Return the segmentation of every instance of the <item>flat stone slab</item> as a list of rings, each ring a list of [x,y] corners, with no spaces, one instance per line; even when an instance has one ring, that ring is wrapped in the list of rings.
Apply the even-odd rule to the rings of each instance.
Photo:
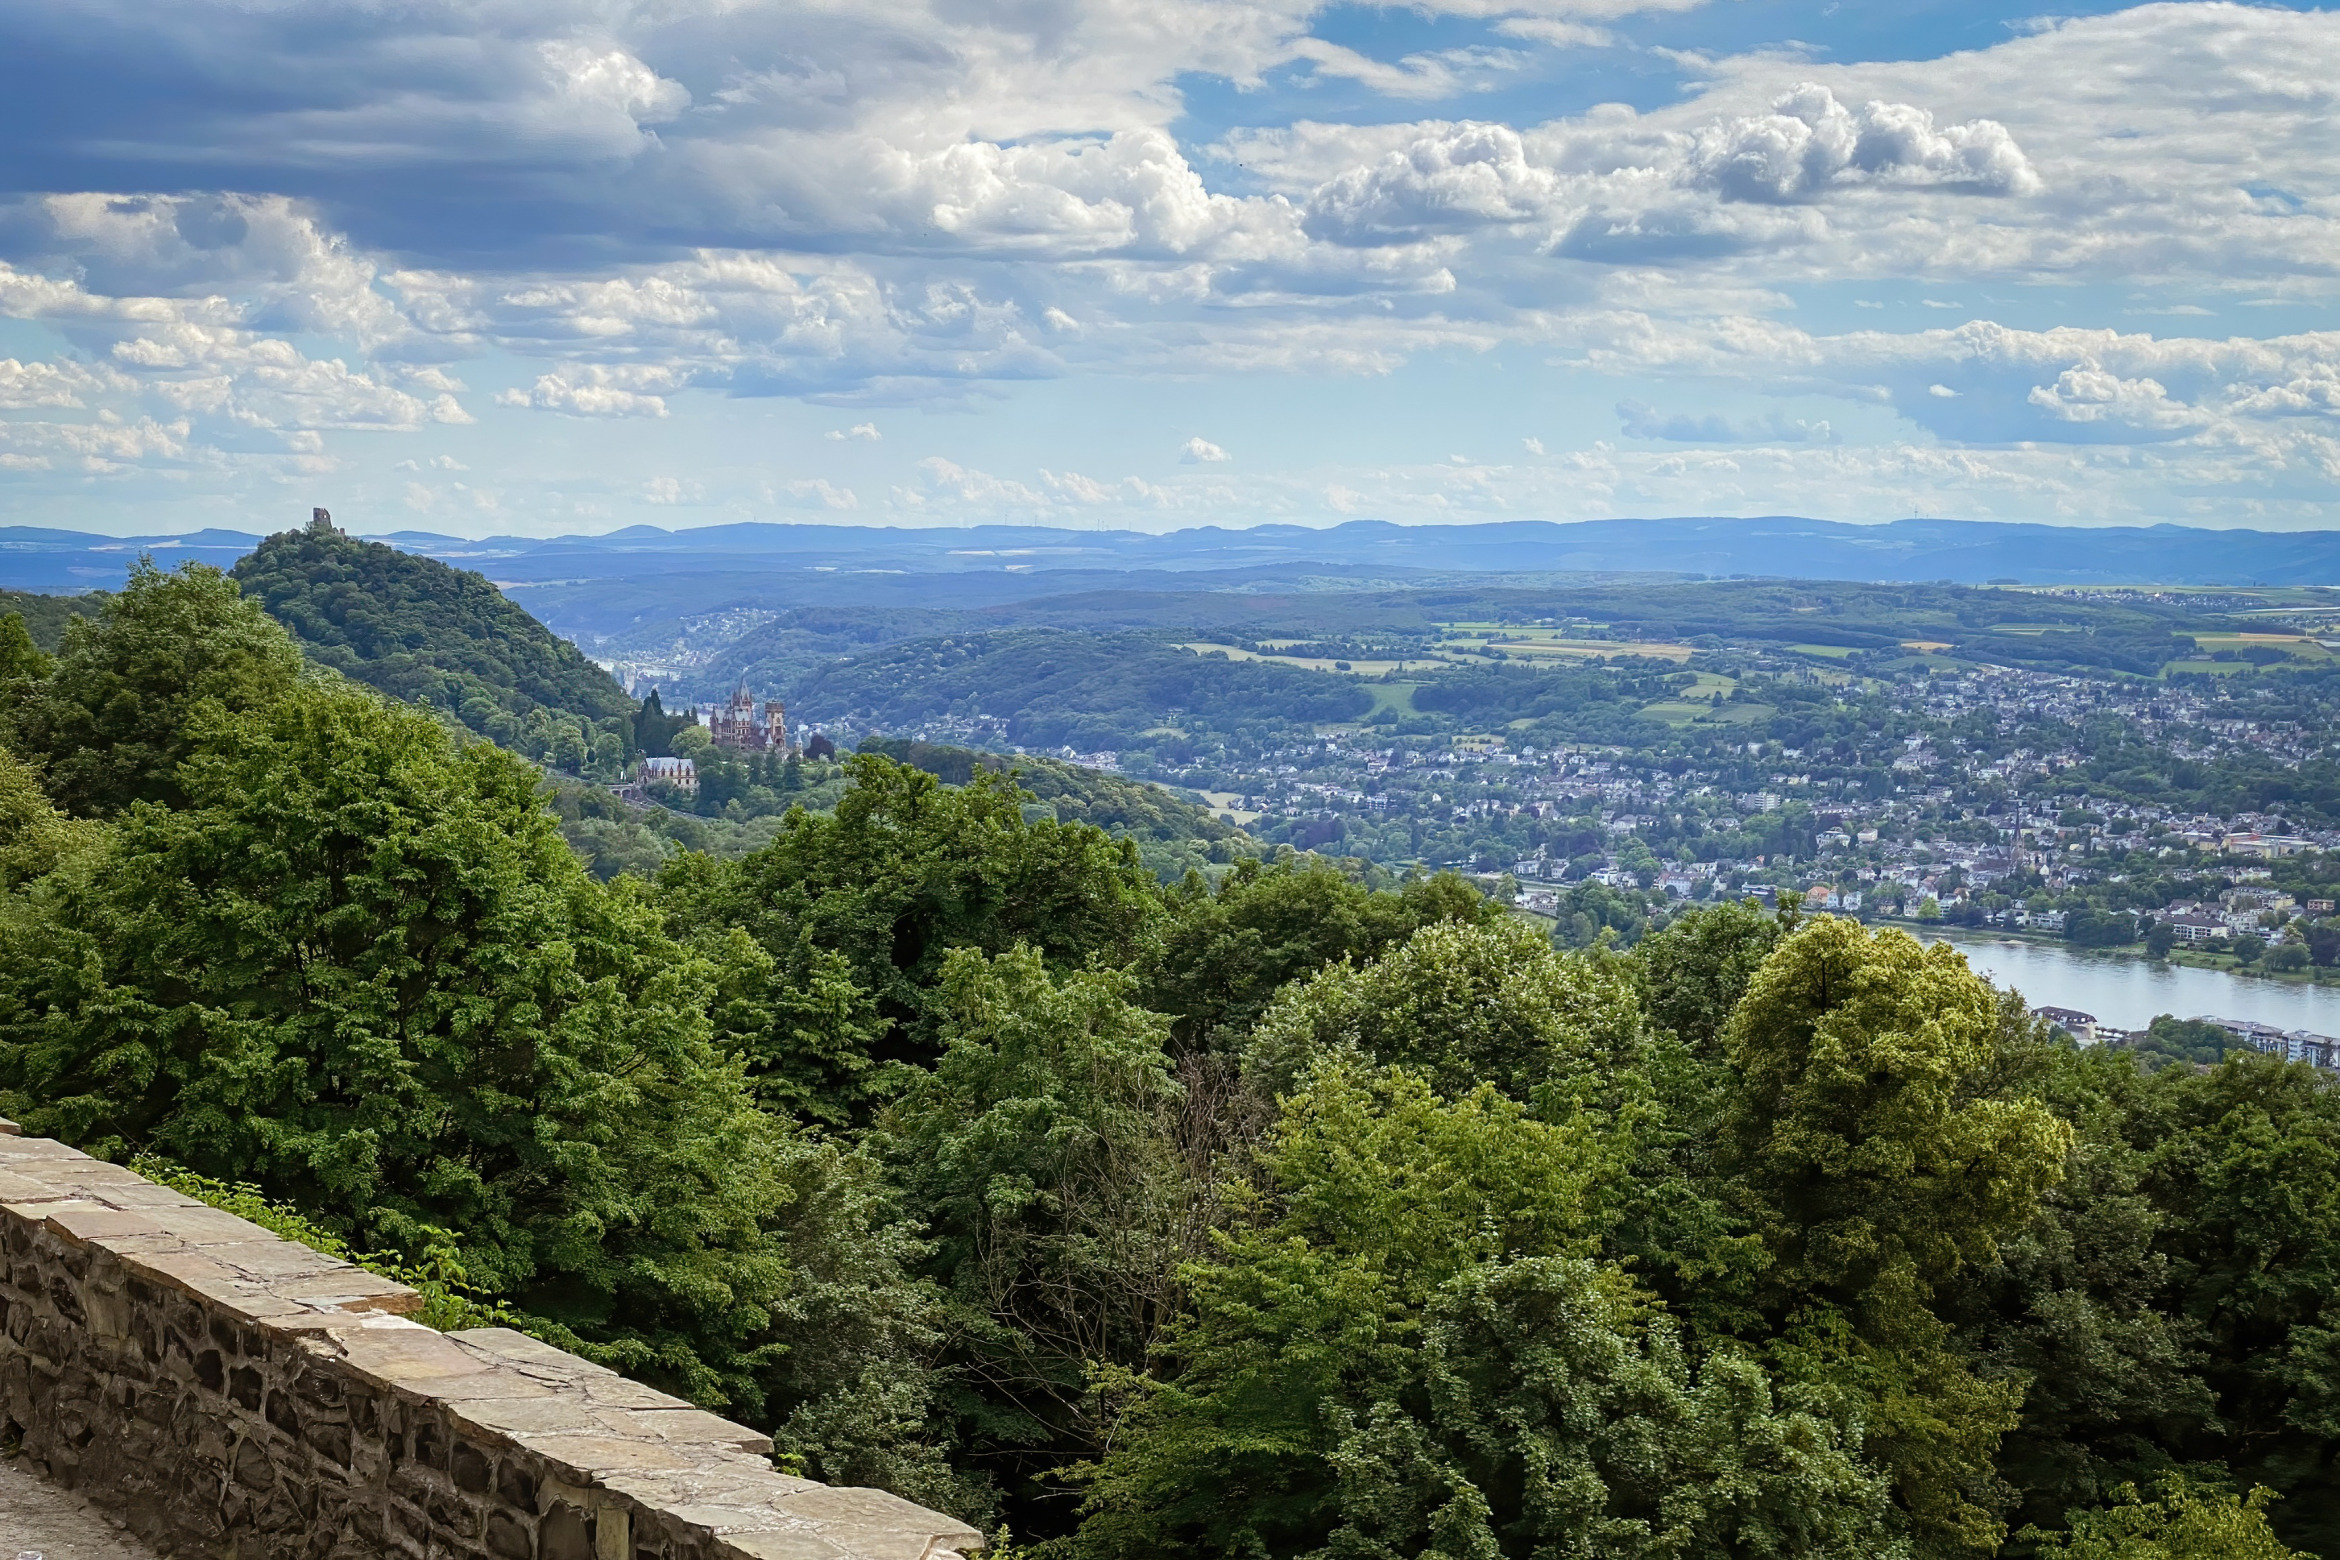
[[[118,1527],[117,1523],[82,1496],[46,1483],[16,1461],[0,1461],[0,1560],[32,1552],[47,1560],[156,1560],[155,1556]]]

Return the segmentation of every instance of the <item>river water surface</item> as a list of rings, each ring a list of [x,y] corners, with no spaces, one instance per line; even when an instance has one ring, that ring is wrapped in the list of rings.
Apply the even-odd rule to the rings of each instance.
[[[2340,1036],[2340,988],[2309,986],[2054,946],[1928,931],[1918,934],[1926,941],[1947,941],[1965,955],[1971,967],[2001,987],[2019,989],[2032,1006],[2053,1005],[2087,1012],[2106,1023],[2128,1029],[2144,1028],[2157,1015],[2226,1017]]]

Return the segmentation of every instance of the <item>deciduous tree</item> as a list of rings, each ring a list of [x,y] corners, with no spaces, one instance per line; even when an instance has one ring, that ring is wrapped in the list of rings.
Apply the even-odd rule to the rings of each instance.
[[[63,809],[82,817],[113,815],[142,799],[176,806],[186,799],[176,768],[193,750],[192,722],[201,706],[236,712],[260,709],[286,694],[301,673],[301,656],[285,633],[219,571],[192,562],[167,575],[142,558],[99,616],[72,619],[53,669],[17,702],[7,738],[21,756],[40,762],[48,792]]]

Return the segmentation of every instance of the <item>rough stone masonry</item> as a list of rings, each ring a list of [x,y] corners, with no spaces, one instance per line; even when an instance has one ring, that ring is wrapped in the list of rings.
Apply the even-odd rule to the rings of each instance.
[[[437,1332],[408,1319],[418,1294],[52,1141],[22,1137],[0,1122],[0,1432],[53,1481],[85,1492],[161,1555],[209,1560],[950,1560],[982,1543],[976,1530],[881,1491],[830,1487],[777,1472],[765,1437],[513,1331]]]

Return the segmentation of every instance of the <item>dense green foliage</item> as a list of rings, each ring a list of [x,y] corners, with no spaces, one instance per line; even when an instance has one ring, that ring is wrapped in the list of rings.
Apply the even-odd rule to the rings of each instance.
[[[1354,720],[1371,708],[1371,697],[1354,682],[1273,662],[1232,660],[1221,654],[1199,654],[1148,636],[1028,631],[924,640],[829,664],[808,675],[790,692],[789,703],[805,719],[853,718],[887,729],[905,729],[947,714],[985,714],[1005,721],[1010,740],[1030,746],[1113,750],[1130,745],[1151,728],[1189,718],[1217,730],[1262,723]]]
[[[970,948],[953,951],[940,973],[939,1057],[932,1071],[915,1074],[885,1117],[882,1134],[910,1204],[924,1211],[934,1245],[926,1267],[944,1296],[949,1385],[941,1400],[967,1458],[1016,1483],[1048,1475],[1066,1447],[1095,1446],[1105,1430],[1089,1376],[1100,1364],[1144,1360],[1175,1310],[1178,1264],[1190,1254],[1200,1189],[1187,1173],[1175,1130],[1186,1096],[1164,1047],[1167,1024],[1130,1000],[1130,979],[1098,969],[1053,978],[1032,946],[1021,944],[993,960]]]
[[[2170,1015],[2162,1015],[2153,1020],[2144,1036],[2132,1042],[2129,1048],[2148,1069],[2175,1063],[2213,1065],[2222,1060],[2229,1049],[2236,1047],[2235,1037],[2229,1031],[2204,1020],[2180,1019]]]
[[[1282,987],[1339,961],[1374,959],[1429,924],[1450,921],[1484,925],[1502,912],[1454,875],[1411,879],[1394,891],[1377,891],[1321,860],[1288,859],[1272,867],[1254,858],[1244,860],[1212,891],[1198,874],[1187,877],[1170,896],[1172,913],[1159,928],[1140,964],[1147,1006],[1172,1017],[1184,1050],[1232,1050]]]
[[[1879,1477],[1854,1455],[1858,1432],[1818,1400],[1781,1402],[1762,1368],[1737,1355],[1692,1366],[1673,1327],[1619,1266],[1596,1258],[1607,1183],[1619,1170],[1596,1124],[1580,1116],[1550,1123],[1485,1084],[1449,1102],[1416,1074],[1333,1057],[1313,1071],[1261,1155],[1256,1219],[1192,1274],[1192,1310],[1168,1344],[1176,1375],[1142,1390],[1120,1445],[1094,1470],[1081,1550],[1098,1554],[1544,1554],[1790,1553],[1847,1557],[1893,1552],[1887,1505]]]
[[[289,638],[214,572],[143,570],[44,665],[20,654],[0,770],[0,1110],[97,1153],[135,1160],[288,1233],[440,1284],[448,1320],[503,1306],[516,1324],[772,1429],[788,1465],[825,1480],[884,1485],[1072,1558],[1974,1560],[1997,1553],[2139,1560],[2340,1552],[2340,1098],[2327,1077],[2167,1025],[2140,1055],[2064,1045],[1940,945],[1739,904],[1686,911],[1630,948],[1568,948],[1448,877],[1388,885],[1292,856],[1162,883],[1138,851],[971,760],[961,785],[872,751],[846,760],[834,810],[791,812],[747,855],[660,851],[655,876],[585,870],[526,761],[298,657]]]
[[[139,800],[175,804],[187,799],[177,767],[195,751],[193,730],[205,716],[261,710],[290,690],[301,672],[301,655],[269,619],[218,572],[193,563],[168,576],[142,560],[99,616],[72,619],[52,669],[9,700],[7,741],[20,756],[43,765],[47,794],[80,817],[113,813]]]
[[[1244,833],[1197,803],[1183,801],[1163,787],[1037,755],[1011,759],[970,749],[896,739],[871,738],[860,743],[860,751],[877,753],[931,774],[951,785],[966,784],[980,771],[1012,773],[1017,785],[1063,823],[1087,823],[1136,842],[1142,859],[1162,878],[1178,878],[1189,870],[1234,859],[1246,845]]]
[[[426,1226],[463,1230],[466,1267],[540,1311],[736,1397],[750,1390],[756,1345],[744,1341],[784,1291],[782,1260],[763,1223],[784,1188],[789,1153],[711,1045],[698,987],[711,978],[665,942],[648,907],[586,879],[535,802],[533,772],[485,744],[456,752],[436,724],[347,688],[315,687],[197,734],[182,808],[133,810],[80,870],[43,879],[25,915],[0,928],[0,962],[9,968],[6,1085],[31,1128],[114,1153],[150,1147],[205,1173],[254,1180],[348,1225],[360,1241],[414,1248]]]
[[[19,619],[32,643],[44,651],[54,652],[61,646],[66,626],[73,618],[90,615],[102,607],[107,598],[104,592],[77,596],[58,596],[11,590],[0,590],[0,619],[11,617]]]
[[[1000,954],[1027,944],[1060,970],[1132,959],[1158,906],[1152,880],[1129,842],[1116,843],[1094,827],[1023,818],[1021,796],[1005,776],[985,771],[960,788],[870,753],[846,761],[855,784],[831,814],[790,813],[772,845],[733,863],[678,857],[659,876],[659,901],[672,922],[732,965],[718,1020],[759,1089],[827,1121],[859,1120],[895,1084],[887,1062],[933,1060],[940,972],[954,949]]]
[[[609,675],[515,604],[481,575],[425,557],[314,526],[271,536],[234,567],[233,578],[284,626],[312,660],[401,699],[440,709],[498,743],[572,773],[618,774],[637,748],[634,703]]]
[[[1417,689],[1412,702],[1417,710],[1452,716],[1469,729],[1490,730],[1560,714],[1572,716],[1571,728],[1588,734],[1605,727],[1624,727],[1648,701],[1665,696],[1675,679],[1670,666],[1622,677],[1604,669],[1572,667],[1546,672],[1510,667],[1484,667],[1447,673]]]
[[[25,685],[45,679],[52,669],[52,660],[35,642],[22,617],[14,613],[0,616],[0,708],[12,707],[25,691]]]
[[[2140,1499],[2132,1487],[2122,1488],[2122,1504],[2079,1516],[2069,1533],[2033,1533],[2041,1539],[2040,1554],[2048,1560],[2288,1560],[2297,1553],[2276,1540],[2266,1517],[2268,1491],[2261,1489],[2244,1499],[2229,1493],[2196,1490],[2174,1476],[2164,1482],[2157,1499]]]

